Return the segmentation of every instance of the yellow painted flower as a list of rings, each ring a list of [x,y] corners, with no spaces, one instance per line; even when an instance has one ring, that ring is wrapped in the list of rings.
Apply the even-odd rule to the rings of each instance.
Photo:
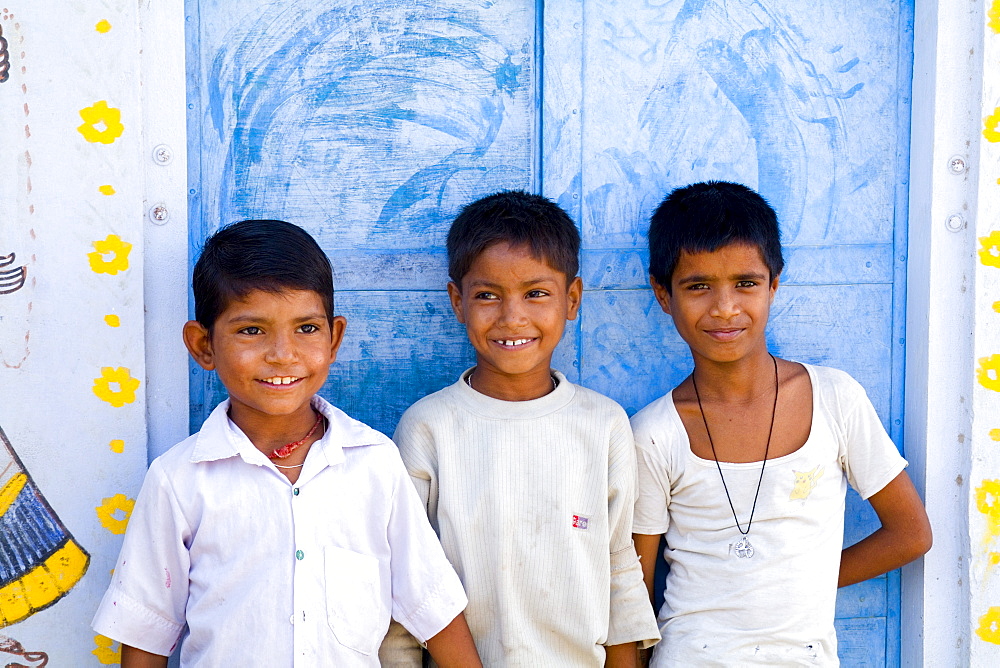
[[[100,20],[95,26],[96,31],[103,34],[108,32],[113,28],[109,21],[105,20]]]
[[[1000,34],[1000,0],[994,0],[990,8],[987,12],[987,15],[989,19],[988,23],[988,27],[993,30],[994,33]]]
[[[94,509],[101,524],[112,533],[118,535],[124,534],[136,501],[121,494],[117,494],[112,497],[102,499],[102,504]]]
[[[129,368],[123,367],[101,367],[101,377],[94,379],[93,392],[99,398],[115,407],[121,407],[128,403],[133,403],[136,398],[136,391],[140,385],[140,380],[131,377]],[[113,389],[112,384],[118,385]]]
[[[986,515],[987,523],[990,534],[994,536],[1000,535],[1000,480],[984,480],[981,486],[976,489],[976,504],[977,508],[982,514]]]
[[[989,433],[990,438],[994,441],[1000,441],[1000,429],[991,429]]]
[[[114,275],[129,268],[129,254],[132,248],[132,244],[122,241],[118,235],[110,234],[104,239],[91,242],[96,250],[88,254],[90,266],[95,273],[104,273]],[[105,254],[112,254],[111,259],[105,260]]]
[[[120,120],[120,109],[112,107],[108,107],[107,102],[103,100],[96,102],[93,106],[82,109],[78,112],[84,121],[77,129],[88,142],[95,143],[111,144],[123,134],[124,127]]]
[[[102,635],[94,635],[95,649],[90,652],[96,656],[100,664],[105,665],[116,665],[121,663],[121,650],[120,645],[110,638]]]
[[[979,358],[979,367],[977,370],[977,380],[985,388],[995,391],[1000,392],[1000,355],[994,354],[989,357]]]
[[[976,629],[976,634],[983,640],[987,642],[1000,645],[1000,607],[991,607],[987,612],[979,618],[980,627]]]

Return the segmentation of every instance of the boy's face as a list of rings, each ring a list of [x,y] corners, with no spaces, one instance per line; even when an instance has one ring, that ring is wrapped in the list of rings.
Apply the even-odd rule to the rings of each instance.
[[[731,243],[712,252],[690,253],[683,250],[671,278],[671,291],[650,278],[655,295],[663,310],[672,316],[678,333],[690,347],[696,362],[707,361],[723,363],[737,361],[757,352],[766,351],[765,331],[770,309],[780,278],[769,279],[769,271],[757,246]]]
[[[552,353],[563,335],[566,320],[576,319],[582,292],[582,283],[578,276],[568,283],[566,275],[533,256],[529,247],[498,243],[486,248],[475,260],[459,285],[453,282],[447,285],[452,306],[458,320],[466,326],[469,339],[477,353],[477,366],[473,379],[475,389],[490,396],[515,400],[534,397],[517,397],[512,388],[536,385],[548,391],[551,387],[549,376]]]
[[[184,328],[185,342],[191,355],[203,368],[216,371],[231,398],[230,417],[240,426],[250,423],[277,427],[277,421],[311,415],[310,401],[324,383],[342,340],[346,322],[340,315],[329,321],[321,298],[315,291],[290,289],[277,292],[254,290],[240,300],[231,302],[214,323],[211,333],[197,321],[189,321]]]

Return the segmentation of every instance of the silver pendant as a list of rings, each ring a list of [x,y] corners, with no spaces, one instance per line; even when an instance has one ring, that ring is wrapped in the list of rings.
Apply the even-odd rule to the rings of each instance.
[[[755,552],[753,547],[749,541],[747,536],[745,535],[735,544],[734,551],[738,558],[752,558]]]

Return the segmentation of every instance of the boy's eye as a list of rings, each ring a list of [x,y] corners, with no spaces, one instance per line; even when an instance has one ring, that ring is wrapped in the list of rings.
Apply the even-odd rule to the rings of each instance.
[[[258,327],[254,326],[248,326],[240,329],[238,333],[252,336],[261,334],[262,330]]]
[[[741,288],[751,288],[757,285],[756,281],[750,280],[744,280],[737,282],[736,287]]]
[[[544,297],[548,296],[549,293],[544,290],[538,289],[530,290],[526,295],[526,297],[531,299]]]
[[[320,328],[317,324],[307,323],[300,326],[299,329],[302,332],[307,334],[314,333],[320,331]]]
[[[704,283],[693,283],[689,285],[688,284],[687,289],[692,291],[708,289],[708,285]]]
[[[497,299],[496,294],[491,292],[486,291],[482,291],[475,294],[475,299],[480,300],[493,300]]]

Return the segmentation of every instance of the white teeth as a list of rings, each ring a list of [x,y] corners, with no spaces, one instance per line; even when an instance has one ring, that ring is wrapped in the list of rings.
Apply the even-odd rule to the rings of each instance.
[[[525,344],[532,340],[525,338],[526,339],[508,340],[501,340],[500,343],[505,346],[515,346]]]
[[[267,383],[277,385],[290,384],[298,380],[298,377],[273,377],[261,379]]]

